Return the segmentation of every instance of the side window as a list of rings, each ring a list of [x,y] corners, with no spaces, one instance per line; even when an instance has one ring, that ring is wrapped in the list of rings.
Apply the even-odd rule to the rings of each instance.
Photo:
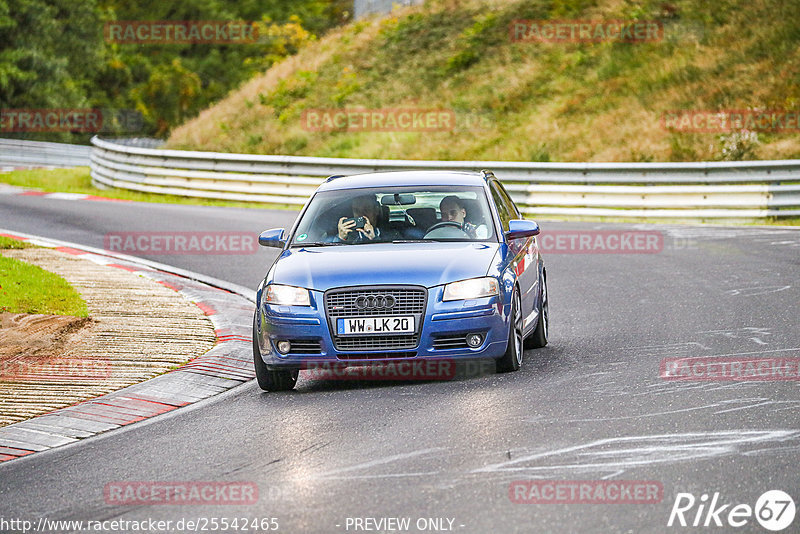
[[[498,211],[498,212],[504,232],[509,230],[509,221],[514,215],[509,211],[509,207],[506,200],[503,196],[503,192],[495,181],[490,182],[490,188],[493,199]]]
[[[506,204],[509,213],[511,218],[516,219],[521,219],[523,218],[520,212],[501,183],[499,181],[494,183],[498,186],[498,189]]]

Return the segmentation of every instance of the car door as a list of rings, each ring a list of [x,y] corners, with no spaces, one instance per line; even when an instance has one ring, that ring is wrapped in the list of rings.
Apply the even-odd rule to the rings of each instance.
[[[511,265],[516,273],[520,289],[525,327],[527,329],[533,318],[532,312],[536,303],[538,292],[538,267],[537,263],[538,255],[535,237],[512,240],[508,243],[510,254],[513,259]],[[500,182],[494,179],[490,185],[492,193],[504,231],[508,230],[508,221],[512,219],[523,219],[522,215]]]

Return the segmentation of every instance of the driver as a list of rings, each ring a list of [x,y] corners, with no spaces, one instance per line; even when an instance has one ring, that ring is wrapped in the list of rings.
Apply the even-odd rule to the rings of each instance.
[[[382,216],[383,212],[381,206],[373,195],[363,195],[353,199],[351,206],[354,218],[365,217],[364,228],[355,228],[356,222],[345,217],[341,217],[338,222],[338,233],[337,237],[339,241],[360,243],[373,241],[377,242],[384,241],[391,241],[398,238],[395,231],[387,226]],[[352,231],[357,233],[351,235]]]
[[[466,214],[466,208],[464,202],[458,197],[454,195],[450,195],[443,198],[440,203],[440,209],[442,222],[455,222],[461,225],[461,229],[473,239],[484,239],[488,236],[487,228],[483,225],[477,226],[471,223],[465,222]]]

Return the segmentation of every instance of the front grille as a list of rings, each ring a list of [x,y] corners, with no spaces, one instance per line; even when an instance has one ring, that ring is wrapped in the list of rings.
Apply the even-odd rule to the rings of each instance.
[[[434,338],[433,343],[433,348],[436,350],[468,348],[468,345],[466,341],[466,334],[460,334],[462,335],[450,336],[445,336]]]
[[[356,353],[345,353],[339,354],[338,358],[341,360],[356,360],[387,359],[389,358],[394,359],[413,358],[417,356],[417,352],[378,353],[364,352],[360,352]]]
[[[419,286],[359,286],[329,290],[324,296],[325,309],[332,338],[337,350],[359,351],[415,349],[418,345],[427,301],[427,289]],[[416,329],[413,334],[375,334],[360,336],[341,336],[337,334],[337,319],[349,317],[396,316],[413,315]],[[356,305],[357,298],[370,296],[377,297],[392,296],[395,304],[391,308],[369,309],[359,309]],[[380,357],[391,357],[388,354]]]
[[[290,339],[291,347],[290,354],[321,354],[321,345],[319,340],[306,340]]]
[[[424,313],[427,294],[426,288],[410,286],[401,286],[391,287],[383,286],[381,287],[363,287],[332,290],[325,293],[325,304],[328,317],[378,316],[397,315],[414,315]],[[393,296],[396,300],[396,305],[391,309],[361,310],[356,307],[355,302],[358,297],[367,295]]]

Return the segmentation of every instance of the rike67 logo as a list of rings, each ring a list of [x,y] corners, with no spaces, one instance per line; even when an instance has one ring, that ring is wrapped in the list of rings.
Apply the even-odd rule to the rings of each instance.
[[[736,528],[751,524],[753,518],[765,529],[776,532],[784,530],[792,524],[795,518],[796,508],[792,497],[782,490],[770,490],[762,494],[757,500],[754,508],[747,504],[738,504],[734,506],[730,503],[721,504],[719,492],[715,492],[709,503],[709,494],[702,494],[698,500],[692,493],[678,493],[669,516],[667,526],[718,527],[732,527]]]

